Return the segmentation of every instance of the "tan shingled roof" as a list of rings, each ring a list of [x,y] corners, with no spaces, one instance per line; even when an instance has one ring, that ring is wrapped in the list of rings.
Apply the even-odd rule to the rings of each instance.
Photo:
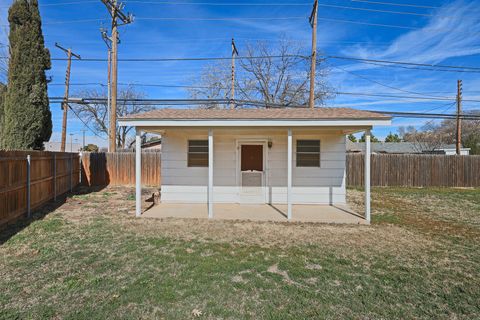
[[[334,119],[343,119],[360,120],[364,119],[381,120],[387,120],[391,117],[382,114],[373,112],[344,108],[319,107],[312,110],[307,108],[263,109],[168,109],[160,109],[151,111],[144,113],[130,115],[121,119],[131,119],[160,120],[164,119],[169,120],[311,120]]]

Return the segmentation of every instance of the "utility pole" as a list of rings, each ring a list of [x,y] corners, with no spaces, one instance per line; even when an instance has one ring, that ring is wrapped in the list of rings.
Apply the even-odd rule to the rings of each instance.
[[[311,60],[310,83],[309,102],[309,106],[312,110],[315,106],[315,72],[316,66],[317,48],[317,22],[318,4],[318,0],[315,0],[311,14],[309,20],[309,22],[312,28],[312,49]]]
[[[462,123],[460,117],[462,110],[462,80],[457,80],[457,106],[456,127],[456,154],[459,155],[461,154],[462,141],[462,126],[461,128]]]
[[[107,59],[107,69],[108,67],[107,76],[107,114],[109,121],[110,119],[111,107],[111,45],[112,41],[111,39],[107,34],[107,30],[103,28],[100,29],[102,37],[107,47],[108,56]],[[108,129],[108,136],[110,142],[110,126]],[[108,146],[108,152],[110,152],[110,143]]]
[[[55,43],[55,46],[63,51],[67,54],[67,65],[65,83],[65,88],[64,97],[62,105],[63,112],[62,127],[61,147],[60,150],[61,152],[65,152],[66,142],[67,121],[68,107],[69,87],[71,68],[71,61],[72,55],[78,59],[82,59],[80,56],[72,52],[72,51],[69,47],[68,49],[64,48],[57,43]]]
[[[74,134],[70,133],[70,152],[74,151],[73,150],[73,135]]]
[[[85,134],[86,130],[84,129],[82,130],[83,134],[83,146],[82,150],[86,149],[85,148]]]
[[[232,38],[231,47],[232,45],[232,59],[231,66],[232,70],[231,81],[231,104],[230,108],[233,109],[235,108],[235,101],[234,103],[235,97],[235,57],[238,56],[238,51],[235,45],[234,38]]]
[[[122,12],[124,6],[123,3],[117,3],[117,0],[100,0],[104,3],[111,16],[112,20],[111,29],[112,27],[111,38],[111,66],[112,70],[111,75],[111,105],[110,110],[109,143],[109,152],[116,152],[116,120],[117,98],[118,59],[118,45],[119,41],[118,32],[118,26],[126,25],[133,22],[133,16],[130,14],[126,14]],[[119,24],[119,20],[122,22]]]

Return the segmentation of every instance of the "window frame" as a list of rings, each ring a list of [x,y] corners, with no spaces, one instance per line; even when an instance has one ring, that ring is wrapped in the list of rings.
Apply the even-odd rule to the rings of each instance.
[[[296,154],[295,164],[297,168],[320,168],[321,166],[321,140],[319,139],[297,139],[296,141],[295,156]],[[316,151],[299,151],[299,142],[303,142],[301,141],[307,141],[311,142],[313,141],[318,142],[318,152]],[[299,164],[299,155],[317,155],[318,153],[318,164],[307,165],[303,164]],[[302,147],[317,147],[315,146],[310,146],[307,145]],[[301,160],[305,161],[304,159]]]
[[[187,142],[187,167],[192,168],[205,168],[209,166],[209,148],[208,139],[188,139]],[[205,155],[206,159],[206,164],[192,164],[191,161],[192,161],[191,156],[192,154],[199,155]],[[204,148],[208,151],[201,151],[199,152],[191,151],[191,147]],[[206,144],[204,145],[191,145],[191,142],[203,142]]]

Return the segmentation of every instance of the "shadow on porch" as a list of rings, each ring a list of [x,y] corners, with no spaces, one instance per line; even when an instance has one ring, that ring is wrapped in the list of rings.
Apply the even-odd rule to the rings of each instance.
[[[251,204],[215,204],[213,207],[214,215],[214,219],[233,220],[269,221],[282,222],[287,222],[287,205]],[[293,205],[292,222],[334,223],[363,224],[367,224],[366,219],[346,206],[334,205]],[[208,218],[208,209],[207,204],[162,203],[152,207],[144,212],[142,216],[146,218]]]

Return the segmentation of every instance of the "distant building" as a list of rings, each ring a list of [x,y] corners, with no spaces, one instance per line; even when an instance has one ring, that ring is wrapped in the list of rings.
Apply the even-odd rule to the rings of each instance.
[[[418,150],[422,147],[411,142],[371,142],[371,149],[372,153],[381,154],[423,154],[428,153],[433,154],[456,155],[456,145],[444,145],[440,147],[433,150],[428,149]],[[347,139],[347,152],[354,153],[365,153],[365,143],[361,142],[352,142]],[[461,155],[470,155],[470,148],[461,148]]]
[[[162,140],[160,139],[154,139],[156,140],[151,140],[142,144],[141,146],[143,150],[161,151],[162,144]]]
[[[454,145],[446,145],[439,148],[437,148],[430,152],[428,153],[438,154],[451,155],[455,155],[456,153],[456,146]],[[470,155],[470,148],[461,148],[460,151],[460,155]]]
[[[45,147],[45,151],[50,151],[59,152],[61,148],[61,142],[57,142],[52,141],[48,142],[45,142],[44,147]],[[67,142],[66,144],[65,151],[68,152],[78,152],[82,149],[82,145],[78,143],[73,143]]]

